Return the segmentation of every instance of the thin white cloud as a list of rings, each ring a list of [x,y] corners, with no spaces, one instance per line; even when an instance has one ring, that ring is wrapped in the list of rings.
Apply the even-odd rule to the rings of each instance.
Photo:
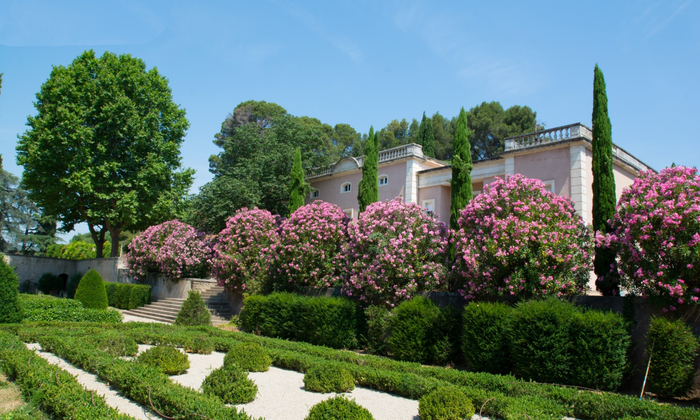
[[[686,0],[675,8],[671,14],[664,20],[650,31],[649,36],[652,36],[660,31],[670,24],[673,19],[686,8],[691,4],[693,0]]]

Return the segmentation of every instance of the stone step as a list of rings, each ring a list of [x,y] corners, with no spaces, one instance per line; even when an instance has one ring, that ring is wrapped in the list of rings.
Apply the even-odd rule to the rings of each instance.
[[[167,298],[153,302],[150,304],[136,309],[124,312],[132,315],[170,323],[174,322],[186,298]],[[213,286],[201,292],[200,292],[211,315],[212,323],[215,326],[227,324],[234,314],[233,310],[225,294],[223,286]]]
[[[178,311],[165,311],[157,309],[151,308],[144,309],[140,307],[139,309],[135,309],[127,312],[130,314],[138,316],[143,316],[150,315],[162,317],[172,319],[173,321],[177,318]]]
[[[127,311],[124,313],[131,315],[140,317],[159,321],[168,323],[170,324],[174,323],[175,319],[175,318],[157,315],[152,313],[146,312],[133,312],[133,310],[131,311]]]

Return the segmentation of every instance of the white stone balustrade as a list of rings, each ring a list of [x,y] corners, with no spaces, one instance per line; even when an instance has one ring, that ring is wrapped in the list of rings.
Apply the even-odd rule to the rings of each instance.
[[[581,123],[574,124],[547,129],[532,133],[528,133],[511,137],[505,139],[505,151],[515,150],[556,142],[579,138],[592,139],[592,134],[590,129]]]

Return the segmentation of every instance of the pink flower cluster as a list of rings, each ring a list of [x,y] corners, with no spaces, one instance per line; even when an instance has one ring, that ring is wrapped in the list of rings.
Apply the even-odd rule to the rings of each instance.
[[[580,216],[576,214],[571,200],[546,191],[541,181],[526,178],[521,175],[515,175],[504,180],[499,178],[494,182],[484,187],[484,192],[473,199],[462,212],[459,221],[460,230],[455,234],[455,263],[453,267],[454,288],[467,299],[498,296],[534,297],[552,295],[558,296],[584,293],[591,267],[591,240],[585,224]]]
[[[359,220],[349,226],[349,242],[346,247],[350,277],[342,289],[343,294],[357,299],[365,305],[374,304],[392,306],[415,295],[417,292],[442,289],[445,285],[445,271],[444,262],[449,236],[446,225],[427,213],[416,204],[406,204],[400,197],[389,201],[372,203],[359,216]]]
[[[214,247],[214,256],[212,260],[212,274],[217,280],[219,285],[235,291],[249,293],[259,293],[268,282],[270,262],[279,244],[278,226],[279,222],[279,216],[273,215],[267,210],[241,208],[226,222],[226,227],[219,235],[218,242]]]
[[[129,246],[129,251],[126,257],[126,263],[133,278],[142,279],[157,273],[163,274],[170,281],[188,277],[201,277],[208,274],[210,265],[211,250],[204,238],[204,234],[196,230],[191,226],[177,220],[174,220],[150,227],[135,237]]]
[[[280,245],[277,250],[275,264],[276,278],[275,287],[282,290],[292,290],[298,287],[323,288],[341,285],[346,277],[345,272],[345,256],[343,248],[348,240],[347,228],[349,220],[345,213],[336,205],[318,200],[313,203],[300,207],[287,219],[282,222],[280,233]]]
[[[700,298],[700,176],[697,169],[679,166],[664,169],[658,175],[652,171],[642,172],[630,188],[624,191],[619,201],[616,214],[611,223],[613,232],[604,236],[597,233],[596,240],[599,245],[611,247],[619,254],[619,269],[622,279],[622,285],[629,290],[643,296],[660,296],[670,298],[672,306],[698,302]]]

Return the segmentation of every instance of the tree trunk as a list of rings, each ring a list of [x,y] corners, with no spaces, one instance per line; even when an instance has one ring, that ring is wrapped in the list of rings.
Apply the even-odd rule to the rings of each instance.
[[[121,233],[122,229],[121,227],[116,227],[112,225],[108,222],[106,222],[105,225],[108,230],[109,230],[111,238],[111,250],[110,257],[119,257],[119,237]]]
[[[104,240],[106,233],[106,229],[103,225],[98,232],[93,224],[88,223],[88,227],[92,238],[95,243],[96,249],[96,258],[103,258],[103,254]]]

